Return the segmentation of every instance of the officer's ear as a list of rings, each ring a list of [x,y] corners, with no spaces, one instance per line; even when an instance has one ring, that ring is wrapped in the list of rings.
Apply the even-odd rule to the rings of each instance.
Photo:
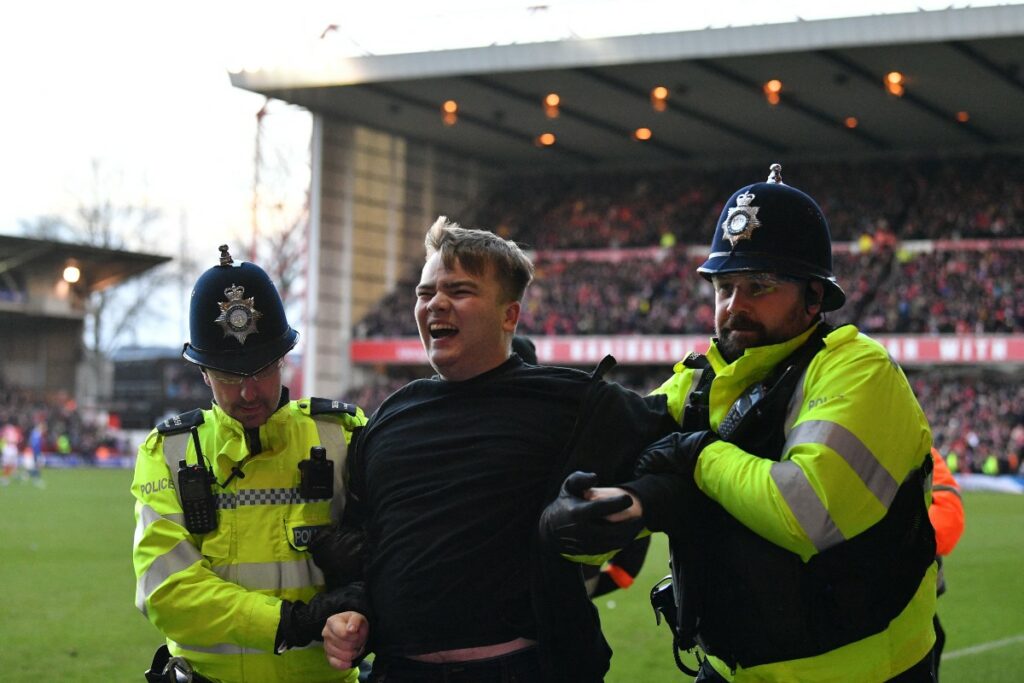
[[[200,368],[200,369],[204,382],[207,386],[212,388],[211,380],[210,380],[209,376],[204,368]]]
[[[823,298],[824,288],[822,284],[816,280],[812,280],[807,282],[804,293],[805,303],[805,308],[806,312],[813,315],[820,312],[820,307]],[[813,310],[817,307],[819,310]]]

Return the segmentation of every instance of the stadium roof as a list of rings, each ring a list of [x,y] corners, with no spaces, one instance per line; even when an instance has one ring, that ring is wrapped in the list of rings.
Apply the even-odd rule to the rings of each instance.
[[[46,240],[0,235],[0,276],[9,271],[30,269],[39,272],[53,271],[59,273],[69,261],[73,260],[81,271],[86,285],[91,292],[105,289],[171,260],[165,256],[125,251],[71,243],[54,242]]]
[[[684,163],[725,164],[806,157],[1024,149],[1024,5],[931,11],[620,37],[460,49],[421,53],[326,59],[300,68],[277,68],[231,74],[233,85],[303,106],[308,110],[434,144],[507,171],[531,169],[652,167]],[[883,78],[892,70],[905,74],[905,92],[900,98],[885,92]],[[669,88],[666,111],[655,112],[649,97],[652,87]],[[552,91],[562,98],[558,118],[547,118],[541,100]],[[444,126],[440,107],[448,99],[458,102],[457,124]],[[769,106],[763,87],[772,78],[782,82],[779,104]],[[538,134],[553,132],[556,143],[547,148],[537,145]],[[640,143],[632,137],[638,127],[650,128],[652,139]],[[847,127],[847,118],[856,117],[856,127]]]

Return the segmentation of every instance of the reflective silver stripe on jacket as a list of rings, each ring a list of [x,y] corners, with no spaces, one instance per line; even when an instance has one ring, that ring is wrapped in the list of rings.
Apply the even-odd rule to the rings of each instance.
[[[210,646],[195,646],[179,643],[174,643],[177,648],[209,654],[224,655],[265,654],[270,654],[270,651],[253,648],[244,647],[231,643],[222,643]],[[323,649],[323,643],[320,641],[313,641],[309,645],[293,648],[289,650],[319,649]]]
[[[274,563],[240,563],[213,567],[214,572],[223,579],[230,581],[250,590],[295,589],[324,584],[323,572],[315,565],[311,557],[306,559]]]
[[[828,421],[807,421],[794,428],[790,433],[784,446],[784,453],[798,445],[806,443],[822,444],[836,452],[860,478],[871,493],[888,509],[896,495],[899,485],[862,441],[842,425]],[[845,538],[818,497],[803,471],[793,462],[786,461],[772,464],[771,475],[773,479],[801,527],[819,552],[842,542]]]
[[[180,513],[171,513],[161,514],[157,512],[151,506],[138,503],[139,517],[135,530],[133,542],[133,547],[137,547],[146,528],[160,519],[164,519],[180,526],[184,526],[184,515]]]
[[[195,646],[175,643],[179,647],[191,651],[209,654],[226,655],[261,654],[269,654],[269,651],[252,648],[243,647],[232,643],[222,643],[211,646]]]
[[[188,540],[182,539],[171,550],[157,557],[146,571],[138,579],[136,589],[136,605],[145,615],[147,612],[145,603],[152,593],[172,575],[189,567],[203,559],[197,550]]]
[[[174,489],[180,506],[181,505],[180,492],[178,492],[176,474],[178,471],[180,461],[186,458],[188,442],[191,436],[191,432],[173,434],[164,437],[162,447],[164,456],[170,475],[175,483]]]
[[[960,490],[954,486],[939,484],[932,487],[934,491],[941,491],[948,492],[954,494],[958,498],[962,498]]]
[[[321,445],[326,449],[328,459],[333,460],[333,496],[330,507],[330,519],[336,523],[340,521],[344,509],[346,498],[343,476],[345,463],[347,456],[347,445],[342,427],[333,421],[314,417],[313,420],[316,427]]]
[[[145,602],[151,593],[171,574],[189,566],[200,558],[198,552],[191,556],[186,548],[176,546],[171,552],[156,559],[147,571],[137,580],[136,591],[136,605],[143,614],[147,614]],[[146,528],[159,520],[164,519],[178,525],[183,525],[183,515],[178,513],[171,513],[162,515],[150,506],[138,503],[138,520],[135,528],[133,547],[138,547]],[[177,554],[165,560],[168,555]],[[177,566],[183,562],[185,566]],[[194,547],[186,543],[187,547]]]

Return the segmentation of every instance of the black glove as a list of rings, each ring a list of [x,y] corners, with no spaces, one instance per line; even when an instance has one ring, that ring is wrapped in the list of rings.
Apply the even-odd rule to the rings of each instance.
[[[322,631],[329,617],[340,612],[355,611],[367,615],[369,610],[363,583],[357,582],[334,590],[317,594],[308,602],[283,600],[281,607],[281,617],[275,639],[275,652],[279,654],[288,649],[305,646],[314,640],[322,640]]]
[[[576,471],[569,475],[563,483],[559,496],[545,508],[540,519],[540,534],[545,544],[563,554],[576,555],[596,555],[620,549],[632,541],[643,527],[643,519],[629,520],[615,523],[604,520],[605,516],[627,509],[633,503],[629,494],[611,498],[591,501],[582,498],[584,491],[599,484],[597,474]]]
[[[637,477],[647,474],[657,474],[670,473],[688,477],[692,480],[698,457],[705,446],[718,440],[718,436],[710,429],[692,432],[678,432],[670,434],[651,445],[641,453],[635,466],[634,472]]]
[[[318,531],[308,545],[308,549],[315,563],[324,574],[328,590],[346,585],[351,582],[363,580],[364,576],[366,553],[366,538],[362,529],[346,525],[332,525]]]

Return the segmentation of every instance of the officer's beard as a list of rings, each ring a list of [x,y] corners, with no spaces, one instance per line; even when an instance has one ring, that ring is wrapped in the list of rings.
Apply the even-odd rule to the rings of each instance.
[[[744,316],[732,317],[717,331],[718,349],[724,359],[731,363],[740,357],[747,348],[768,344],[767,337],[767,331],[763,325]]]
[[[732,316],[716,330],[717,336],[717,347],[723,358],[730,363],[741,357],[746,349],[781,343],[793,338],[807,330],[814,318],[800,306],[795,306],[778,326],[770,330],[763,324],[743,315]]]

